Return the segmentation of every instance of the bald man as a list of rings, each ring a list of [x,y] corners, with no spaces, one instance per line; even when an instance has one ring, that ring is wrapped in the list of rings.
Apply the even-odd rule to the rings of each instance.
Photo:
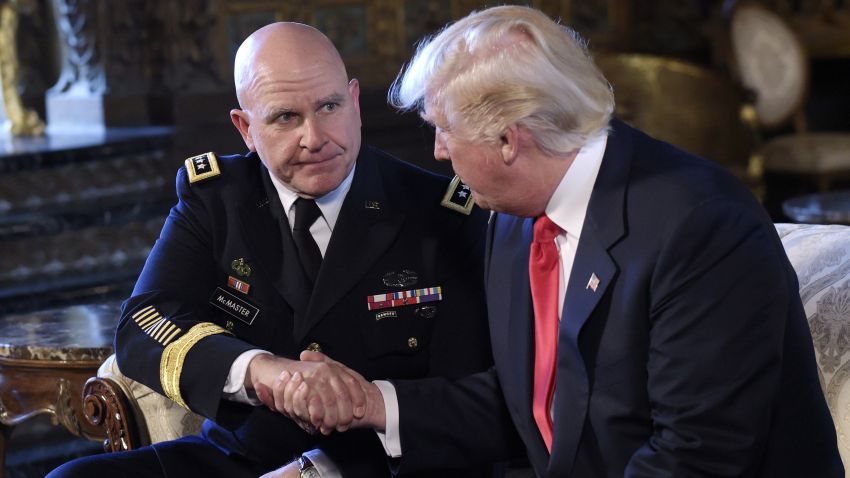
[[[208,153],[189,158],[177,174],[178,203],[174,206],[129,299],[124,303],[115,341],[118,363],[125,374],[207,418],[202,434],[131,451],[75,460],[53,471],[49,477],[134,476],[255,477],[298,459],[303,476],[390,476],[386,453],[398,445],[398,437],[362,430],[332,435],[322,421],[300,424],[288,418],[286,409],[262,406],[256,393],[281,396],[280,384],[322,386],[324,378],[337,376],[315,398],[335,427],[340,416],[363,416],[367,400],[358,380],[380,378],[458,377],[486,369],[491,363],[481,277],[486,213],[474,208],[463,185],[413,167],[361,143],[358,81],[349,78],[338,52],[324,35],[306,24],[276,23],[257,30],[239,47],[235,63],[235,84],[240,108],[229,113],[250,152],[225,158]],[[299,354],[306,349],[322,352],[354,369],[340,374],[333,363],[300,362]],[[433,476],[474,476],[483,470],[441,470]]]

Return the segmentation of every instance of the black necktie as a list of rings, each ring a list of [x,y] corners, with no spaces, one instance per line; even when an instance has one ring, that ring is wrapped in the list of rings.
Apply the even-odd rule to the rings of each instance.
[[[321,212],[314,200],[310,199],[298,198],[295,202],[295,218],[293,230],[293,238],[299,253],[300,261],[309,279],[314,283],[320,266],[322,261],[322,256],[318,246],[309,230],[311,225],[321,216]]]

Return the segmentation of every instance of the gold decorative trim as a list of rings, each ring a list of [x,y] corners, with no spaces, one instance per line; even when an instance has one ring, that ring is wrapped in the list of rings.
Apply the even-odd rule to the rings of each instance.
[[[448,188],[440,204],[445,207],[459,212],[469,216],[474,206],[474,203],[471,192],[467,186],[461,182],[459,176],[454,176],[450,183]]]
[[[212,152],[202,154],[188,158],[184,161],[188,175],[190,184],[220,175],[221,174],[216,155]]]
[[[150,305],[133,314],[131,317],[144,332],[163,346],[167,346],[182,330],[168,319],[162,316],[154,306]]]
[[[189,409],[180,392],[180,380],[185,359],[189,351],[201,340],[212,335],[224,333],[229,334],[227,330],[213,323],[205,322],[194,325],[181,337],[166,347],[161,355],[160,368],[160,379],[163,390],[166,396],[184,408]]]
[[[17,90],[20,71],[20,66],[17,51],[17,43],[16,39],[19,23],[19,9],[23,7],[17,2],[0,2],[0,108],[4,108],[9,121],[10,132],[14,136],[42,136],[46,127],[35,111],[25,107]]]

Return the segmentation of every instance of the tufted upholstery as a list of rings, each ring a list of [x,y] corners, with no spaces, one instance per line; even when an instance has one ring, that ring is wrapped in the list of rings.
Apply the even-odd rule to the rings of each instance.
[[[797,272],[802,300],[813,338],[820,373],[819,378],[836,427],[841,456],[850,477],[850,406],[850,333],[850,226],[833,225],[776,224],[776,227],[791,262]]]

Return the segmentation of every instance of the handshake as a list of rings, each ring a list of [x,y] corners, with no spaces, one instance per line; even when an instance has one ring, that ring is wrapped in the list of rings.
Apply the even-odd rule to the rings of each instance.
[[[318,352],[303,351],[298,361],[268,354],[257,355],[250,362],[245,379],[246,390],[252,390],[265,406],[290,418],[310,434],[318,432],[327,435],[335,430],[341,432],[354,428],[371,428],[385,430],[385,411],[383,397],[377,386],[366,380],[358,373]]]

